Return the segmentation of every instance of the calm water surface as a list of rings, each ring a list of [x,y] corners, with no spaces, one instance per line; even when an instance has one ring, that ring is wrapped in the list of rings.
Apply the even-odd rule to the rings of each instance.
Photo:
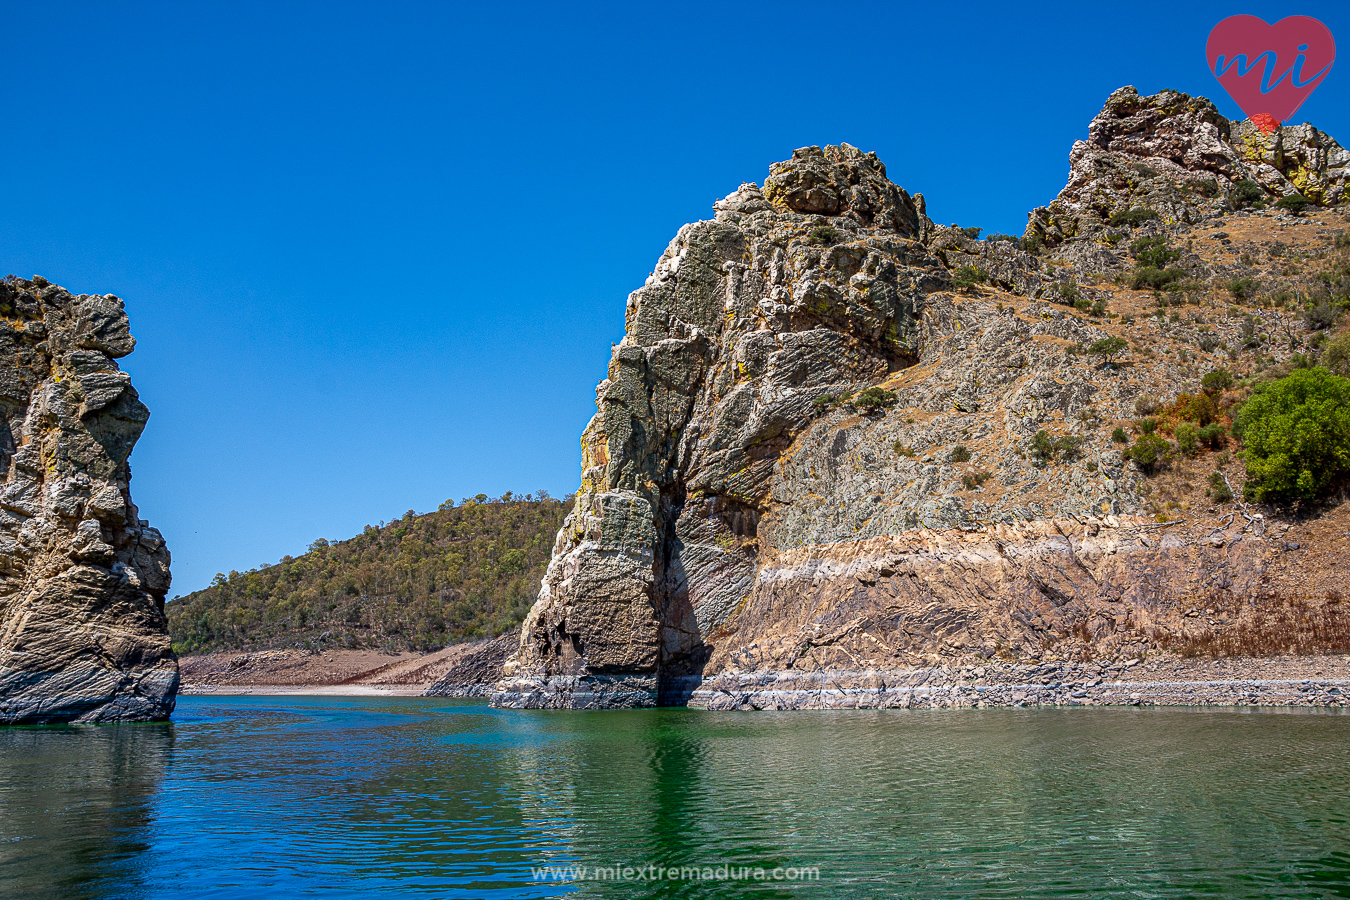
[[[685,710],[584,713],[497,711],[474,703],[409,698],[184,697],[172,725],[0,729],[0,897],[89,898],[380,896],[463,898],[624,897],[1018,897],[1350,897],[1350,716],[1301,712],[1136,709],[877,711],[709,714]],[[638,866],[698,867],[820,868],[819,881],[557,882],[531,873],[543,865]]]

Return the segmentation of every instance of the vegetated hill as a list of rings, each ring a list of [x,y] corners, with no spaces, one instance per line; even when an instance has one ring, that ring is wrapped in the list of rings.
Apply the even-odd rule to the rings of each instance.
[[[315,541],[304,555],[251,571],[217,575],[211,586],[170,602],[166,607],[174,649],[181,654],[226,649],[252,650],[300,644],[426,651],[459,641],[498,635],[517,627],[533,603],[556,535],[572,502],[547,497],[515,499],[508,493],[492,501],[482,494],[455,507],[450,500],[437,511],[419,516],[412,511],[381,527],[367,526],[362,534],[342,542]]]

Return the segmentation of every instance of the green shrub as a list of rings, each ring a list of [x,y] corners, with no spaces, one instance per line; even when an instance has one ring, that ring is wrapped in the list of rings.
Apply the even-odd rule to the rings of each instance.
[[[1047,431],[1040,429],[1033,438],[1030,450],[1033,459],[1041,463],[1046,463],[1058,457],[1067,461],[1078,457],[1081,449],[1082,439],[1071,435],[1066,435],[1055,438],[1051,437]]]
[[[808,241],[813,244],[822,245],[831,245],[838,242],[841,237],[841,233],[832,226],[825,225],[813,228],[809,234]]]
[[[1215,396],[1204,392],[1194,395],[1186,393],[1180,394],[1174,404],[1173,409],[1179,418],[1197,423],[1201,425],[1207,425],[1218,420],[1220,412]]]
[[[1198,435],[1199,427],[1189,422],[1183,422],[1177,425],[1174,434],[1179,451],[1188,456],[1194,456],[1199,452],[1200,446]]]
[[[893,392],[877,387],[869,387],[860,392],[854,399],[853,404],[864,412],[876,412],[893,405],[897,402],[897,395]]]
[[[1197,434],[1199,442],[1212,450],[1221,450],[1226,444],[1226,433],[1223,425],[1213,423],[1199,428]]]
[[[1135,444],[1126,451],[1127,456],[1138,465],[1140,469],[1147,473],[1153,472],[1165,464],[1170,455],[1170,445],[1166,440],[1150,431],[1143,434],[1136,440]]]
[[[1265,190],[1257,183],[1249,179],[1242,179],[1235,183],[1229,194],[1229,198],[1234,207],[1241,208],[1263,201],[1266,196]]]
[[[1111,438],[1113,442],[1120,444],[1129,444],[1129,439],[1128,435],[1123,427],[1116,427],[1112,433]]]
[[[962,475],[962,480],[963,486],[968,490],[973,490],[979,487],[986,481],[992,477],[992,473],[985,471],[980,471],[975,473]]]
[[[984,240],[989,243],[1004,242],[1010,242],[1016,245],[1020,244],[1021,239],[1017,236],[1000,233],[993,233],[986,236]]]
[[[1326,495],[1350,475],[1350,381],[1320,368],[1296,370],[1286,377],[1257,387],[1254,394],[1239,410],[1236,418],[1245,446],[1242,456],[1249,476],[1244,492],[1255,501],[1279,501],[1312,500]]]
[[[1322,330],[1332,327],[1339,319],[1342,313],[1341,306],[1323,299],[1307,308],[1304,312],[1305,326],[1311,330]]]
[[[1134,290],[1163,290],[1185,279],[1186,273],[1182,270],[1174,268],[1162,269],[1151,267],[1140,267],[1131,272],[1129,278],[1129,287]]]
[[[1333,246],[1337,249],[1342,249],[1350,247],[1350,232],[1342,232],[1337,234],[1333,240]]]
[[[1137,433],[1144,435],[1155,434],[1159,424],[1156,418],[1150,416],[1137,421],[1133,424]]]
[[[972,239],[979,239],[983,229],[979,227],[969,226],[971,227],[964,227],[960,229],[966,236]]]
[[[1071,278],[1065,281],[1056,282],[1050,290],[1057,301],[1069,305],[1076,306],[1082,298],[1082,293],[1075,279]]]
[[[839,395],[829,394],[818,396],[812,401],[812,405],[816,413],[821,413],[841,405],[844,398]]]
[[[916,453],[913,448],[903,444],[900,440],[896,440],[892,446],[893,451],[898,455],[910,458],[916,457]]]
[[[1234,382],[1231,372],[1226,369],[1218,369],[1210,372],[1203,376],[1201,383],[1203,391],[1208,394],[1218,394],[1232,387]]]
[[[1039,430],[1033,437],[1030,450],[1033,458],[1040,462],[1047,462],[1053,458],[1054,450],[1054,442],[1047,431]]]
[[[1168,246],[1166,237],[1159,235],[1148,237],[1140,238],[1132,242],[1129,249],[1131,256],[1137,260],[1139,266],[1149,268],[1164,269],[1171,263],[1181,259],[1181,251],[1173,249]]]
[[[1108,220],[1108,224],[1113,227],[1126,226],[1135,227],[1147,221],[1159,219],[1158,213],[1152,209],[1142,208],[1131,208],[1133,209],[1122,210],[1112,213]]]
[[[1293,193],[1281,197],[1275,204],[1276,208],[1290,211],[1297,214],[1303,211],[1307,206],[1311,205],[1311,201],[1299,193]]]
[[[1061,459],[1066,461],[1076,459],[1080,456],[1081,448],[1083,441],[1081,437],[1070,435],[1063,435],[1056,439],[1055,444],[1055,448]]]
[[[979,266],[971,265],[962,265],[954,272],[953,283],[957,290],[967,291],[979,284],[986,284],[989,279],[988,272]]]
[[[1338,336],[1328,341],[1323,351],[1321,361],[1322,365],[1335,374],[1345,377],[1350,377],[1350,329],[1343,329]]]
[[[1226,287],[1233,296],[1240,300],[1249,300],[1255,297],[1259,288],[1258,282],[1254,279],[1249,277],[1238,277],[1228,281]]]
[[[953,448],[948,457],[949,461],[953,463],[963,463],[969,461],[971,457],[969,450],[963,445],[958,445]]]

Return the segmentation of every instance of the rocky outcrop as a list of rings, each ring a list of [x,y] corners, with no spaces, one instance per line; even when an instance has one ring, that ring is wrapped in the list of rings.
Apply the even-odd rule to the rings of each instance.
[[[716,218],[681,228],[646,283],[627,300],[627,331],[596,394],[599,411],[583,435],[583,480],[574,509],[559,535],[538,602],[523,626],[521,649],[507,669],[497,703],[560,706],[651,705],[658,701],[662,680],[700,672],[709,650],[704,639],[733,613],[753,583],[757,565],[759,517],[769,508],[774,469],[782,452],[818,417],[817,398],[859,390],[917,362],[924,305],[929,294],[947,284],[946,273],[918,239],[921,215],[912,197],[888,180],[880,160],[846,145],[798,150],[792,160],[774,166],[764,188],[748,183],[716,205]]]
[[[1054,247],[1074,238],[1088,239],[1072,244],[1089,272],[1109,270],[1111,248],[1132,233],[1128,224],[1110,224],[1111,215],[1137,209],[1157,212],[1159,225],[1193,224],[1235,209],[1231,193],[1237,183],[1247,179],[1259,185],[1270,200],[1296,192],[1323,206],[1335,206],[1349,197],[1350,153],[1311,125],[1286,126],[1267,134],[1249,120],[1231,122],[1208,100],[1169,90],[1142,98],[1132,86],[1115,91],[1089,126],[1088,140],[1075,142],[1070,155],[1069,182],[1054,201],[1031,212],[1025,238]]]
[[[1234,130],[1206,101],[1169,94],[1144,99],[1125,88],[1093,123],[1093,140],[1075,149],[1075,177],[1035,234],[1057,248],[1050,259],[929,222],[920,198],[891,183],[877,158],[848,146],[803,148],[772,168],[763,188],[749,183],[715,205],[715,218],[681,228],[646,283],[627,300],[627,331],[597,392],[598,411],[582,437],[582,486],[493,702],[506,707],[610,707],[684,703],[698,689],[706,706],[725,683],[772,684],[780,676],[940,665],[945,661],[1105,655],[1191,648],[1197,608],[1229,610],[1215,627],[1229,636],[1271,624],[1262,609],[1229,609],[1236,597],[1257,596],[1335,610],[1329,566],[1279,585],[1269,580],[1287,553],[1251,509],[1217,506],[1207,523],[1170,523],[1148,480],[1111,431],[1139,417],[1140,401],[1163,407],[1265,324],[1255,316],[1181,321],[1159,314],[1111,320],[1081,307],[1113,298],[1111,287],[1067,278],[1065,254],[1105,254],[1120,265],[1111,242],[1095,242],[1111,212],[1136,202],[1102,166],[1159,158],[1156,184],[1139,195],[1170,218],[1155,225],[1173,229],[1223,203],[1225,188],[1256,171],[1229,143]],[[1110,336],[1149,350],[1122,366],[1085,351]],[[1314,165],[1329,198],[1343,179],[1327,142],[1325,160]]]
[[[455,661],[451,667],[426,689],[424,696],[451,697],[485,697],[491,694],[496,683],[501,680],[503,667],[508,658],[518,649],[520,642],[519,632],[514,631],[495,638],[479,642]]]
[[[0,409],[0,470],[6,474],[0,493],[0,724],[155,720],[169,717],[178,685],[177,662],[170,647],[163,607],[170,581],[168,552],[161,534],[140,517],[130,497],[128,458],[150,414],[115,361],[135,348],[121,299],[111,296],[72,295],[40,278],[28,281],[12,278],[0,281]]]

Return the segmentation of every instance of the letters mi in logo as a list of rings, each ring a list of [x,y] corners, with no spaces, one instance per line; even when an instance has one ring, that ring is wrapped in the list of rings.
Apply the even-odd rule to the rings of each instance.
[[[1241,108],[1263,131],[1270,132],[1289,120],[1331,69],[1335,56],[1335,44],[1329,29],[1317,19],[1305,16],[1290,16],[1270,25],[1260,18],[1249,15],[1235,15],[1221,21],[1212,30],[1207,41],[1206,52],[1210,70]]]

